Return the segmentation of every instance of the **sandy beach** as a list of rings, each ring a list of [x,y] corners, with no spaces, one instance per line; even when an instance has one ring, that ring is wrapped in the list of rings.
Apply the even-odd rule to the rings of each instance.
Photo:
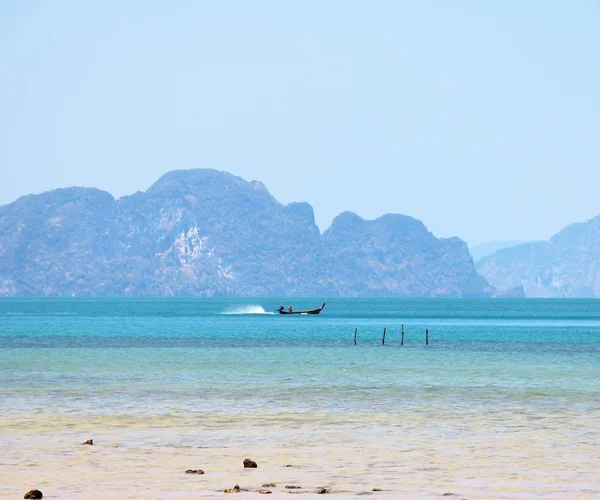
[[[436,420],[437,409],[396,415],[346,415],[337,417],[323,415],[230,415],[228,419],[204,417],[198,420],[180,417],[112,418],[44,417],[17,418],[2,422],[1,498],[18,498],[33,487],[42,491],[47,499],[181,498],[258,497],[260,489],[273,492],[269,498],[288,498],[291,493],[312,496],[324,488],[331,497],[348,499],[363,494],[382,499],[451,497],[472,499],[489,498],[596,498],[600,492],[597,471],[599,432],[589,430],[600,418],[600,413],[587,416],[589,422],[569,411],[545,416],[499,411],[484,415],[448,414]],[[245,457],[257,461],[257,469],[243,469]],[[185,474],[188,469],[204,469],[204,475]],[[239,493],[224,493],[237,484],[243,490]],[[80,444],[93,437],[94,446]]]

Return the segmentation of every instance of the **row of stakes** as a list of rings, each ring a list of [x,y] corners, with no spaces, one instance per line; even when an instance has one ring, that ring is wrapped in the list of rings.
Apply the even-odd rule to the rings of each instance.
[[[404,324],[402,324],[401,335],[401,344],[399,345],[403,346],[404,342]],[[425,341],[426,345],[429,345],[428,330],[429,329],[426,329],[425,334]],[[382,345],[386,344],[385,343],[386,329],[385,327],[383,331],[382,341]],[[354,337],[354,345],[357,345],[357,328],[355,328]]]

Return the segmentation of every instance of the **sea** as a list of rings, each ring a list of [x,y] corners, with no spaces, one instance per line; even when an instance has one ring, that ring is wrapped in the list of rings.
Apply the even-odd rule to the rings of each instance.
[[[312,497],[323,493],[333,498],[416,499],[433,498],[600,499],[600,300],[287,298],[0,298],[0,498],[20,498],[31,489],[39,489],[47,499],[200,498],[256,498],[270,490],[271,498]],[[298,310],[318,307],[327,302],[320,315],[276,315],[280,304]],[[256,469],[242,466],[245,458],[256,461]]]

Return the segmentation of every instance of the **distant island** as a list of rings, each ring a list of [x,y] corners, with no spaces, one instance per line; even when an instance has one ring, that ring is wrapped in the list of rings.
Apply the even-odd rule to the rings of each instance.
[[[493,285],[502,289],[517,286],[522,286],[527,297],[586,298],[600,297],[600,215],[587,221],[570,225],[555,235],[548,241],[527,243],[503,249],[485,257],[477,262],[478,271]]]
[[[420,221],[405,215],[386,214],[375,220],[365,220],[350,211],[340,214],[322,235],[316,225],[312,207],[306,203],[279,204],[260,181],[248,182],[231,174],[210,169],[195,169],[168,172],[147,190],[115,200],[109,193],[91,188],[71,187],[23,197],[0,208],[0,296],[218,296],[487,297],[497,295],[500,288],[516,288],[515,295],[523,295],[516,281],[494,287],[478,274],[465,242],[458,238],[436,238]]]
[[[523,244],[528,242],[524,241],[517,241],[513,240],[511,241],[493,241],[471,246],[470,245],[469,250],[473,258],[474,262],[476,262],[487,256],[492,254],[499,250],[512,247],[518,245]]]

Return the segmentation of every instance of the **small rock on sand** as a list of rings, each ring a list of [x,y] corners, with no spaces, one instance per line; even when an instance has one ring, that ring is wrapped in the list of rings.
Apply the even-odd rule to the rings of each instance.
[[[189,469],[184,472],[187,474],[204,474],[204,471],[202,469],[192,470],[194,469]]]
[[[254,461],[247,458],[245,460],[244,458],[243,464],[244,468],[257,468],[257,463]]]
[[[273,493],[269,490],[264,489],[261,489],[257,491],[259,492],[257,493],[262,494],[271,494]]]
[[[81,443],[83,445],[93,445],[94,443],[93,444],[93,439],[90,439],[86,441]]]
[[[319,494],[324,494],[328,493],[328,490],[325,488],[321,488],[317,489],[316,493]]]
[[[225,493],[239,493],[241,490],[240,486],[236,484],[233,488],[229,488],[224,490]]]
[[[286,484],[285,489],[299,489],[303,488],[301,486],[291,485],[287,485]]]
[[[270,483],[266,483],[261,486],[264,488],[271,488],[276,487],[276,483],[272,482]]]
[[[24,499],[42,499],[43,495],[41,491],[36,489],[32,490],[31,490],[24,495]]]

